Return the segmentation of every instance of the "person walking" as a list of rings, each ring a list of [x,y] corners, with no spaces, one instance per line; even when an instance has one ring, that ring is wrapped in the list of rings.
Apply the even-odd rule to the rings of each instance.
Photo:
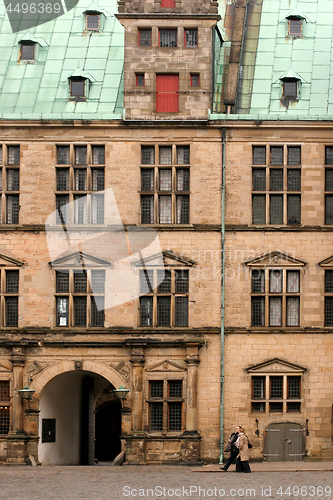
[[[238,472],[251,473],[251,470],[249,464],[249,455],[248,438],[245,433],[245,430],[239,425],[239,433],[238,438],[235,444],[239,451],[239,455],[237,456],[236,463],[236,468]],[[238,468],[237,466],[238,463]]]
[[[239,453],[239,449],[235,446],[235,442],[237,441],[239,434],[239,429],[238,425],[235,429],[236,432],[232,433],[228,441],[227,448],[226,446],[226,451],[230,451],[230,456],[227,462],[224,466],[219,468],[223,471],[226,472],[230,466],[236,459]],[[237,469],[237,461],[236,463],[236,471]]]

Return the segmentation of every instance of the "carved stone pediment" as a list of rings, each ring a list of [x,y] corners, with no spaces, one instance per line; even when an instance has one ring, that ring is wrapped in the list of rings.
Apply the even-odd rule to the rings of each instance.
[[[258,374],[263,373],[263,374],[272,373],[282,373],[301,374],[305,372],[306,368],[299,366],[277,358],[252,366],[245,370],[249,373],[254,373]]]
[[[329,257],[318,263],[319,266],[325,268],[333,268],[333,255]]]
[[[182,372],[186,371],[186,362],[182,360],[172,361],[174,360],[165,360],[157,363],[146,368],[146,372]]]
[[[24,262],[14,258],[11,256],[6,254],[0,253],[0,267],[20,267],[25,264],[24,263]]]
[[[12,362],[10,360],[0,359],[0,372],[12,371]]]
[[[111,263],[107,261],[93,256],[80,251],[78,251],[58,258],[49,263],[53,269],[62,268],[87,268],[92,267],[96,268],[100,267],[104,269],[106,267],[110,267]]]
[[[161,257],[161,254],[156,254],[144,259],[144,264],[146,268],[155,267],[190,267],[195,266],[196,262],[188,258],[183,257],[176,254],[171,251],[163,251]],[[143,262],[140,260],[133,263],[138,267],[143,267]]]
[[[288,267],[302,267],[306,265],[306,262],[305,262],[287,254],[285,254],[279,251],[273,251],[266,254],[250,261],[243,263],[250,267],[256,267],[260,268],[267,267],[272,268],[277,267],[275,268]]]

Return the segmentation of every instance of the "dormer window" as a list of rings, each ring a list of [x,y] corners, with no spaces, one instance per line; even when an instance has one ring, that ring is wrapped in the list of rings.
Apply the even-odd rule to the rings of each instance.
[[[31,42],[22,41],[21,44],[21,49],[20,60],[35,60],[35,43]]]
[[[94,13],[87,13],[86,16],[86,29],[92,31],[96,31],[100,30],[100,14]]]
[[[291,18],[289,19],[288,28],[288,33],[290,36],[297,37],[301,37],[302,35],[302,19],[296,18]]]
[[[297,97],[297,86],[298,80],[294,79],[288,79],[290,80],[285,80],[283,83],[283,97],[290,99],[296,99]]]
[[[85,79],[83,78],[71,78],[70,81],[70,93],[71,97],[75,97],[78,98],[80,97],[84,98],[85,96]]]
[[[299,100],[300,96],[302,77],[296,73],[291,69],[287,70],[279,79],[282,84],[282,99],[285,99],[287,101],[292,101]]]

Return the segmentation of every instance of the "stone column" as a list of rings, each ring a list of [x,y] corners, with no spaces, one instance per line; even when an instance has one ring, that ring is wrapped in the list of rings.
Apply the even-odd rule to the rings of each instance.
[[[197,402],[198,380],[198,366],[200,362],[198,350],[198,346],[188,346],[187,351],[186,362],[188,367],[187,384],[187,397],[186,420],[186,432],[196,433],[198,430],[198,406]]]
[[[132,371],[133,381],[132,385],[133,389],[132,398],[132,432],[142,432],[142,423],[143,401],[143,371],[145,359],[144,358],[144,351],[142,347],[136,347],[132,349],[132,353],[130,361],[132,364]]]

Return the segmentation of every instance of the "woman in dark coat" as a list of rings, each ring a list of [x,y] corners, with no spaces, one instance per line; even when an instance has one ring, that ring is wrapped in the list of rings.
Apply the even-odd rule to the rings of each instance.
[[[235,446],[235,442],[237,441],[239,433],[239,428],[237,425],[236,429],[236,432],[232,433],[228,441],[228,444],[230,444],[230,456],[227,462],[224,466],[219,468],[223,471],[226,472],[230,466],[236,459],[239,453],[239,449]],[[237,461],[236,463],[236,471],[237,469]]]

